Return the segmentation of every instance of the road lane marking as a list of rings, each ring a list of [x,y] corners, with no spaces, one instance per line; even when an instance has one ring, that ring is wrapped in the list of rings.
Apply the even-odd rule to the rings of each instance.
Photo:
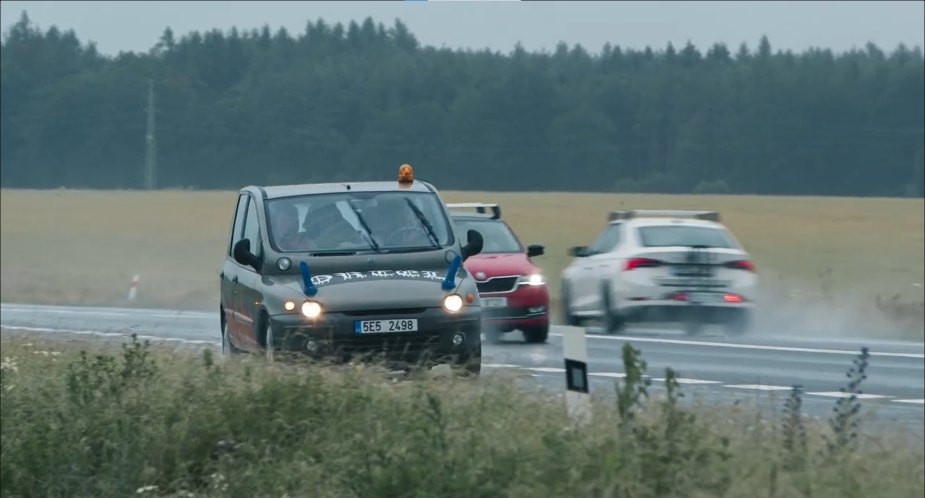
[[[719,343],[652,338],[614,337],[595,337],[591,338],[597,338],[615,340],[641,340],[645,342],[655,342],[741,348],[749,349],[796,350],[815,352],[832,352],[842,354],[856,354],[850,351],[830,350],[823,350],[804,348],[790,348],[741,344]],[[77,335],[89,335],[103,337],[130,337],[132,333],[121,333],[87,330],[3,325],[4,329],[52,333],[69,333]],[[566,369],[551,367],[531,367],[513,364],[495,363],[485,363],[486,368],[520,368],[536,372],[549,373],[563,373]],[[194,344],[218,345],[219,341],[185,339],[174,337],[162,337],[146,335],[137,335],[138,339],[156,341],[175,342]],[[790,387],[753,384],[744,384],[740,385],[725,385],[724,387],[770,391],[779,391],[792,389]],[[723,384],[719,381],[682,378],[677,379],[679,384]],[[625,374],[617,372],[589,372],[590,376],[617,378],[625,378]],[[812,392],[806,394],[837,397],[851,396],[840,392]],[[919,399],[894,399],[890,401],[909,404],[925,404],[925,400]],[[857,398],[864,399],[892,398],[892,396],[861,394]],[[879,353],[880,355],[895,356],[916,356],[916,355],[897,353]],[[663,378],[652,378],[658,382],[664,382]]]
[[[829,397],[848,398],[854,396],[858,399],[873,399],[892,398],[892,396],[870,394],[866,394],[862,393],[858,394],[847,393],[838,391],[834,391],[830,392],[808,392],[805,394],[810,395],[825,396]]]
[[[559,373],[566,371],[562,368],[546,367],[531,367],[519,365],[507,364],[493,364],[489,363],[481,366],[491,368],[518,368],[540,372]],[[701,385],[714,384],[722,384],[722,381],[682,378],[676,378],[679,384]],[[626,377],[626,373],[612,372],[588,372],[588,376],[622,379]],[[657,382],[664,382],[665,378],[651,378],[651,380]],[[643,378],[650,378],[648,375],[643,375]]]
[[[925,347],[925,342],[917,342],[905,340],[850,336],[831,338],[809,338],[804,336],[782,335],[763,335],[763,339],[774,340],[780,340],[791,343],[809,342],[815,344],[821,344],[828,343],[845,345],[851,343],[862,343],[867,344],[871,347],[878,346],[892,346],[916,348],[920,349]],[[686,333],[680,330],[668,329],[656,329],[634,328],[627,331],[627,333],[653,335],[660,337],[687,337]],[[608,337],[604,330],[593,326],[588,326],[587,330],[589,337]],[[557,325],[554,327],[568,327],[564,325]],[[703,336],[709,338],[718,336]]]
[[[0,311],[6,312],[33,313],[68,314],[122,317],[141,316],[153,318],[209,319],[217,316],[216,314],[202,311],[186,310],[175,310],[140,308],[98,307],[79,307],[9,304],[0,304]]]
[[[84,330],[58,329],[36,327],[12,326],[3,325],[2,329],[19,330],[32,331],[36,332],[57,333],[61,332],[66,333],[70,333],[80,335],[92,335],[106,337],[112,337],[127,336],[127,335],[119,333]]]
[[[3,329],[50,333],[67,333],[79,335],[88,335],[106,337],[129,337],[133,334],[118,333],[87,330],[80,330],[68,329],[16,326],[1,325]],[[189,344],[210,344],[214,345],[221,343],[217,341],[197,340],[174,338],[168,338],[146,335],[137,335],[137,338],[144,340],[164,341],[171,340]]]
[[[693,385],[708,384],[722,384],[722,381],[705,380],[697,379],[686,378],[680,377],[675,380],[680,384],[689,384]],[[666,380],[662,378],[655,378],[651,380],[660,382],[664,382]]]
[[[768,385],[754,384],[743,384],[739,385],[724,385],[724,387],[732,388],[771,391],[791,390],[791,387],[783,386]]]
[[[67,310],[47,309],[37,310],[15,309],[4,308],[0,311],[7,313],[24,313],[48,315],[82,316],[93,317],[134,318],[152,318],[190,320],[206,320],[214,318],[212,315],[198,315],[142,312],[130,313],[123,312],[101,311]]]
[[[33,311],[46,310],[67,310],[92,312],[97,311],[134,313],[138,312],[145,313],[180,314],[189,314],[212,315],[212,313],[201,310],[185,310],[158,308],[134,307],[102,306],[78,306],[29,304],[23,303],[0,303],[0,308],[6,309],[29,310]]]
[[[675,378],[679,384],[701,385],[712,384],[722,384],[722,381],[707,380],[687,378]],[[589,372],[588,375],[591,376],[614,378],[622,379],[626,377],[626,373],[608,372]],[[664,382],[665,378],[651,378],[652,381],[659,382]],[[649,378],[648,375],[643,375],[644,378]]]
[[[559,373],[564,372],[564,369],[552,367],[533,367],[511,364],[505,364],[483,363],[482,366],[489,368],[518,368],[542,372]],[[682,378],[676,378],[679,384],[703,385],[708,384],[722,384],[722,381]],[[612,372],[588,372],[588,376],[622,379],[626,377],[626,373]],[[660,382],[664,382],[665,378],[651,378],[652,381]],[[649,375],[643,375],[644,378],[650,378]]]
[[[699,346],[723,348],[794,352],[831,354],[858,355],[860,351],[825,349],[746,344],[685,340],[662,338],[656,338],[621,336],[603,336],[589,335],[588,339],[633,342],[645,342],[691,346]],[[870,352],[871,356],[925,359],[925,354],[915,353]],[[549,335],[562,337],[560,333],[552,333]]]
[[[93,307],[71,306],[37,305],[18,303],[0,303],[0,310],[14,312],[32,312],[37,313],[86,315],[93,316],[165,318],[187,320],[203,320],[217,318],[214,313],[191,310],[173,310],[157,308]],[[815,353],[857,355],[858,351],[851,350],[812,348],[703,341],[650,337],[622,336],[605,336],[590,334],[587,336],[592,339],[647,342],[696,346],[708,346],[730,348]],[[897,353],[872,351],[870,356],[895,357],[925,359],[925,353]],[[880,341],[873,339],[857,339],[861,342],[877,344],[905,345],[898,341]],[[922,347],[923,343],[910,343],[909,347]],[[562,334],[554,332],[550,335],[562,337]],[[652,329],[651,332],[665,332],[660,329]],[[650,330],[640,330],[644,333]],[[594,330],[594,326],[587,329]]]

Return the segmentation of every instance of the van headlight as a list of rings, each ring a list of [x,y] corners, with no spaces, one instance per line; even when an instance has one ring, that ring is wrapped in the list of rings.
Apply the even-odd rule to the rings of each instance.
[[[537,273],[537,274],[524,275],[518,278],[518,285],[544,285],[545,281],[542,274]]]
[[[443,307],[448,311],[452,313],[458,312],[463,307],[463,301],[460,295],[452,294],[445,297],[443,301]]]
[[[312,319],[318,318],[322,314],[322,309],[319,303],[312,301],[306,301],[302,303],[301,310],[302,314],[306,317]]]

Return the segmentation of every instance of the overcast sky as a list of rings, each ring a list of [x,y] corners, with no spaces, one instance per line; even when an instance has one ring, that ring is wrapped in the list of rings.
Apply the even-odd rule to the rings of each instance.
[[[122,51],[146,51],[154,45],[167,25],[173,29],[177,37],[188,32],[230,28],[249,29],[267,24],[275,30],[283,26],[293,34],[302,33],[306,21],[321,18],[331,23],[363,19],[368,16],[389,26],[399,17],[423,44],[456,48],[489,48],[508,53],[518,41],[528,50],[553,50],[557,42],[577,43],[595,53],[607,42],[624,47],[644,47],[663,48],[669,41],[680,47],[689,40],[702,50],[719,40],[733,48],[743,42],[754,48],[763,33],[769,37],[773,48],[800,51],[813,46],[842,51],[864,46],[870,40],[888,51],[903,43],[910,47],[925,45],[925,1],[810,1],[628,2],[436,1],[345,2],[105,1],[1,1],[0,10],[4,35],[24,10],[42,30],[52,25],[75,31],[81,41],[95,41],[100,52],[111,55]]]

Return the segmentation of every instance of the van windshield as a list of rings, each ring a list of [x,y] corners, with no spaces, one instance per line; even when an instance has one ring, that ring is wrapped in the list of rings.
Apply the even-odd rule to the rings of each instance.
[[[455,239],[439,199],[433,194],[414,192],[346,192],[341,193],[295,196],[266,201],[269,238],[275,249],[280,252],[353,253],[363,251],[386,252],[410,252],[418,250],[429,250],[453,244]]]

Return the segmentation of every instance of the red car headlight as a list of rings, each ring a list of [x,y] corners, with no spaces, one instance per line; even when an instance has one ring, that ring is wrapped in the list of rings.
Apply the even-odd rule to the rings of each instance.
[[[518,285],[545,285],[545,280],[542,274],[537,273],[535,274],[524,275],[518,278]]]

